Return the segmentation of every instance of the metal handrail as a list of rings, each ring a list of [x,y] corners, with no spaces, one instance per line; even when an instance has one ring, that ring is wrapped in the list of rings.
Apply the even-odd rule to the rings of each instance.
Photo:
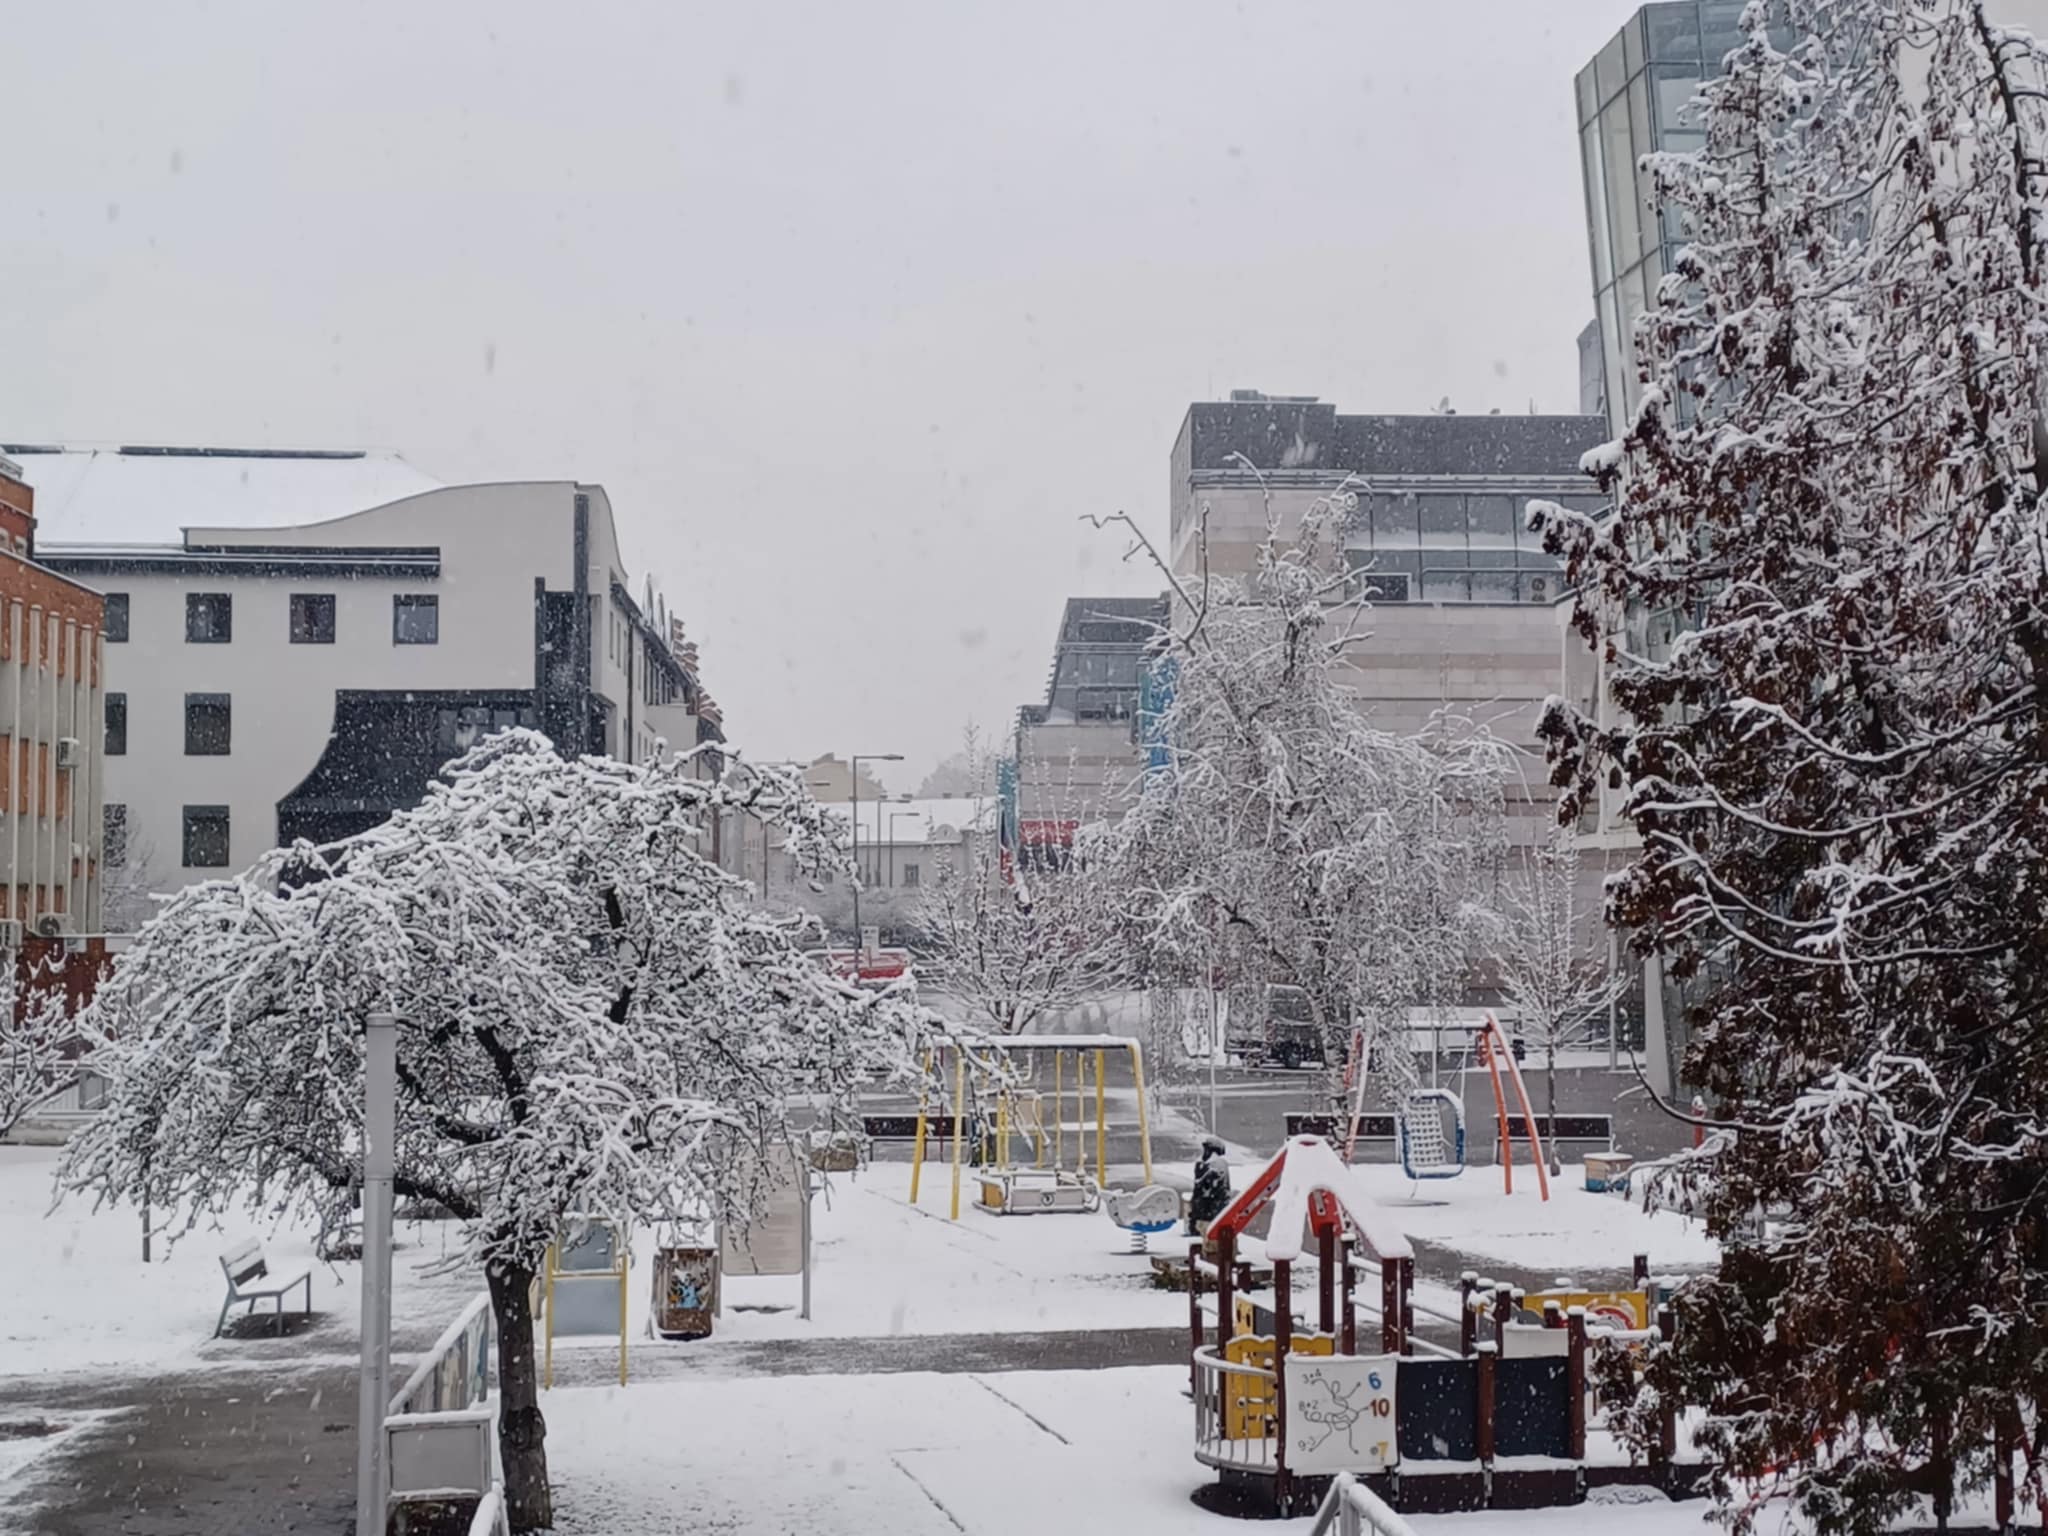
[[[1206,1347],[1193,1350],[1196,1459],[1213,1467],[1269,1471],[1277,1469],[1275,1440],[1269,1435],[1241,1437],[1226,1436],[1225,1381],[1234,1376],[1272,1384],[1277,1393],[1278,1372],[1274,1369],[1225,1359],[1216,1350]]]
[[[1317,1514],[1308,1536],[1329,1536],[1334,1531],[1339,1536],[1416,1536],[1411,1526],[1349,1472],[1336,1474]]]
[[[451,1354],[457,1343],[474,1321],[480,1311],[488,1311],[492,1305],[488,1291],[477,1294],[446,1329],[388,1404],[388,1415],[396,1416],[414,1412],[412,1402],[415,1394],[422,1390],[434,1376],[444,1359]]]

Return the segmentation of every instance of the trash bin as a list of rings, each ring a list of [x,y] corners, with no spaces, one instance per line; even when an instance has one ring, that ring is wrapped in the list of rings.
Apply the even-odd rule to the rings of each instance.
[[[663,1247],[656,1250],[653,1268],[652,1329],[660,1338],[691,1339],[711,1336],[717,1303],[719,1272],[717,1249],[707,1247]]]
[[[1627,1153],[1588,1153],[1584,1159],[1585,1189],[1597,1193],[1624,1192],[1628,1189],[1633,1161],[1633,1157]]]

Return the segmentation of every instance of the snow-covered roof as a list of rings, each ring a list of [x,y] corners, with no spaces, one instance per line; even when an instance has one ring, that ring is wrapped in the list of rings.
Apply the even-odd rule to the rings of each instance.
[[[442,484],[388,450],[285,450],[5,444],[0,449],[20,466],[22,479],[34,489],[39,541],[54,545],[178,546],[189,527],[251,529],[298,526],[326,521],[439,488]]]
[[[965,796],[905,801],[863,799],[859,805],[860,839],[863,845],[905,845],[948,844],[957,842],[964,831],[993,831],[995,804],[992,799]],[[825,805],[821,808],[843,824],[851,823],[852,805],[842,802]]]
[[[1409,1241],[1355,1170],[1340,1158],[1328,1141],[1319,1136],[1300,1136],[1285,1142],[1265,1172],[1279,1174],[1270,1192],[1271,1215],[1266,1250],[1268,1259],[1292,1261],[1301,1257],[1311,1197],[1318,1192],[1332,1196],[1374,1257],[1384,1260],[1413,1257]],[[1218,1220],[1227,1221],[1238,1204],[1255,1196],[1267,1179],[1265,1173],[1252,1181]]]

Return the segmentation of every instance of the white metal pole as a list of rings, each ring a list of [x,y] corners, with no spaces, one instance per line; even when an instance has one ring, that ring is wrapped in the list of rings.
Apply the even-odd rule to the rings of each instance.
[[[811,1314],[812,1247],[812,1191],[809,1168],[802,1168],[800,1174],[804,1181],[802,1208],[801,1255],[801,1297],[800,1318],[809,1321]]]
[[[385,1536],[388,1470],[384,1464],[384,1420],[389,1398],[390,1256],[394,1165],[396,1065],[394,1015],[382,1013],[368,1016],[365,1034],[365,1107],[363,1153],[362,1320],[357,1465],[357,1536]]]

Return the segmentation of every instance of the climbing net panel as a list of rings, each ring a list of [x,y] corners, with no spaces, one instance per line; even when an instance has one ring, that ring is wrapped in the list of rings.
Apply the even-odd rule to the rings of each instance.
[[[1464,1170],[1466,1157],[1466,1132],[1463,1107],[1457,1094],[1447,1089],[1414,1089],[1403,1102],[1396,1120],[1397,1144],[1401,1164],[1411,1180],[1454,1178]]]

